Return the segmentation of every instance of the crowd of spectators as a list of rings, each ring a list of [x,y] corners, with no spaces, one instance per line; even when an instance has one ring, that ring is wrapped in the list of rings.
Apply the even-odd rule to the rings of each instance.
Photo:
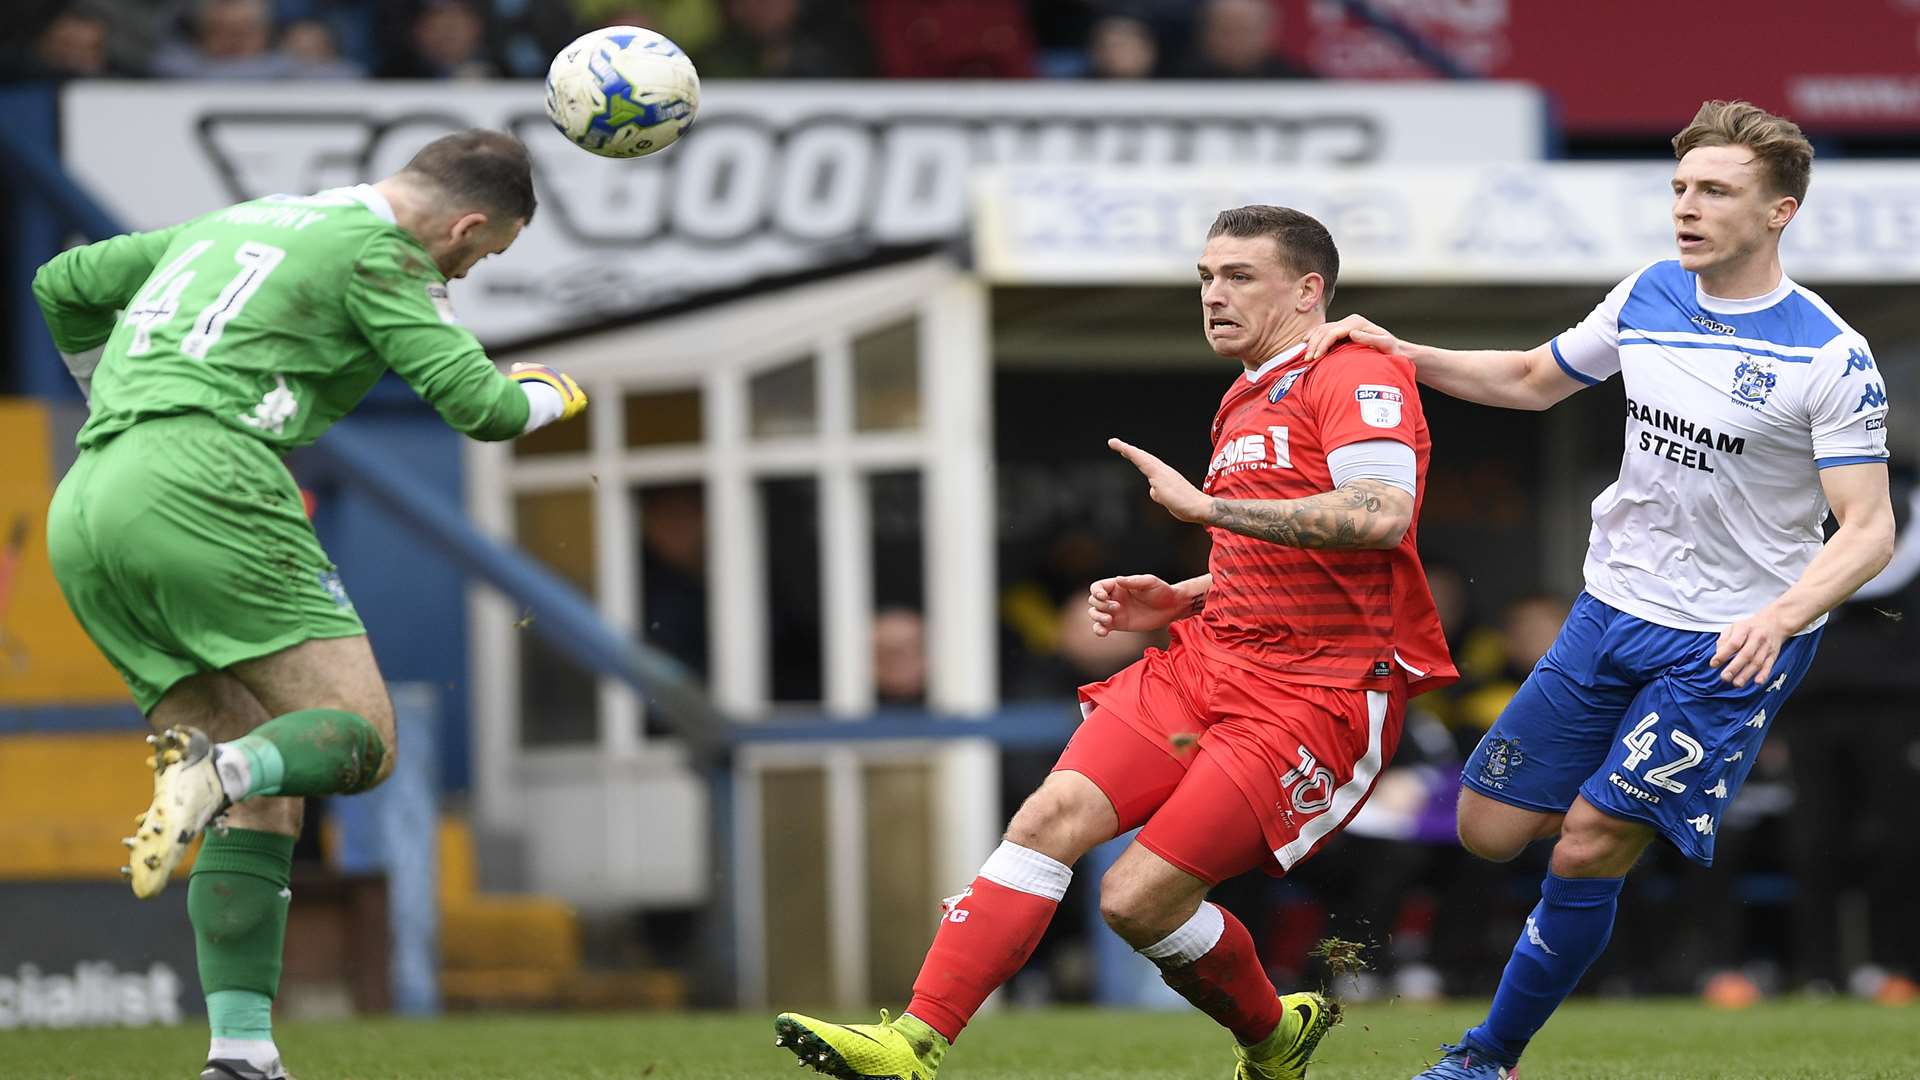
[[[556,51],[578,34],[601,25],[637,25],[663,32],[687,50],[707,78],[1303,78],[1312,74],[1288,48],[1287,27],[1277,0],[564,0],[22,0],[18,38],[0,44],[0,70],[13,78],[143,77],[176,78],[398,78],[539,77]]]

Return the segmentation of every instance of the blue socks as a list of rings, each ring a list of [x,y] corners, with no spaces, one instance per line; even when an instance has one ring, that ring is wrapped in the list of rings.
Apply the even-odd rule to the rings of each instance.
[[[1486,1021],[1466,1032],[1463,1041],[1481,1049],[1488,1057],[1508,1065],[1515,1063],[1525,1047],[1604,949],[1609,939],[1624,878],[1565,878],[1549,873],[1541,885],[1541,901],[1533,910],[1507,964]]]

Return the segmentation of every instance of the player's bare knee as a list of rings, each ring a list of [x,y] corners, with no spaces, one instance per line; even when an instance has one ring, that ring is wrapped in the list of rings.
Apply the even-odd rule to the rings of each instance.
[[[1517,858],[1531,841],[1532,837],[1515,835],[1508,831],[1481,827],[1463,820],[1458,825],[1458,836],[1463,847],[1477,858],[1494,863],[1505,863]]]
[[[1115,864],[1102,878],[1099,896],[1100,912],[1105,923],[1118,935],[1129,942],[1138,944],[1142,938],[1163,936],[1154,933],[1160,921],[1157,900],[1137,876],[1129,873],[1122,864]]]
[[[372,701],[363,717],[375,730],[380,739],[382,751],[380,762],[375,774],[365,787],[370,788],[384,782],[393,772],[398,755],[397,723],[390,699],[384,690]]]
[[[1094,844],[1107,837],[1101,836],[1101,813],[1112,814],[1104,805],[1104,799],[1095,788],[1091,794],[1103,801],[1101,805],[1094,805],[1087,792],[1075,785],[1050,779],[1024,801],[1007,828],[1005,837],[1008,841],[1070,864]]]

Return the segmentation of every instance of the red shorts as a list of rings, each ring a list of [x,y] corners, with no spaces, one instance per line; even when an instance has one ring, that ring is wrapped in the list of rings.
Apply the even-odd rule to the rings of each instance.
[[[1358,811],[1399,740],[1404,712],[1404,682],[1376,691],[1306,685],[1212,661],[1176,635],[1169,651],[1155,649],[1108,680],[1080,688],[1085,718],[1053,768],[1081,773],[1102,789],[1114,806],[1122,832],[1142,826],[1137,841],[1174,866],[1213,884],[1260,865],[1278,876],[1307,858]]]

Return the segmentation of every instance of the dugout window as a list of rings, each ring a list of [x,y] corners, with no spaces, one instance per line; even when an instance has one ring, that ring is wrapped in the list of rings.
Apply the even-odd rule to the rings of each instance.
[[[520,743],[528,747],[589,744],[598,737],[599,701],[596,678],[534,631],[539,613],[523,609],[513,623],[519,637]],[[520,545],[564,579],[590,597],[595,594],[595,539],[592,527],[592,497],[590,491],[564,490],[521,494],[514,501],[515,532]]]
[[[764,371],[753,377],[750,384],[750,404],[751,430],[754,437],[762,438],[812,435],[817,431],[816,365],[814,357],[809,356]]]
[[[704,437],[701,390],[697,387],[628,393],[623,400],[623,445],[629,449],[663,446],[700,444]]]
[[[853,345],[854,428],[859,431],[913,430],[920,426],[919,343],[919,319],[912,319],[890,324],[854,338]]]
[[[637,545],[638,629],[641,640],[679,661],[704,685],[709,673],[709,629],[707,555],[707,512],[704,485],[698,481],[633,488],[631,499]],[[643,731],[648,738],[664,735],[672,730],[650,710],[643,710]]]
[[[589,427],[584,424],[555,423],[514,440],[509,444],[514,457],[524,459],[537,459],[563,455],[585,454],[589,446]]]
[[[771,696],[773,704],[818,703],[822,696],[822,639],[819,520],[820,516],[819,484],[813,477],[780,477],[758,482],[761,511],[771,541],[765,547],[765,611]]]

